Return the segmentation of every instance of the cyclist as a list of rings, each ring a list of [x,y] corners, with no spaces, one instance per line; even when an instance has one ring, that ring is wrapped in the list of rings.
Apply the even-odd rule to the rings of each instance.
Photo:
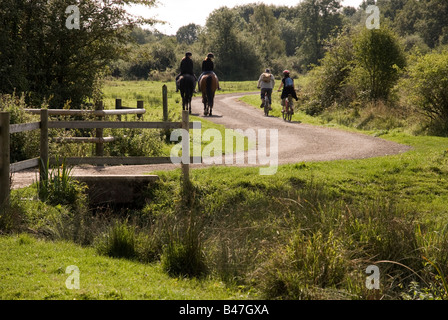
[[[280,86],[278,90],[280,92],[283,86],[283,90],[281,95],[282,112],[283,114],[285,111],[285,101],[289,94],[290,95],[298,102],[298,98],[294,87],[294,82],[292,78],[290,77],[290,73],[288,70],[284,70],[283,73],[283,78]],[[290,101],[291,105],[291,110],[293,114],[294,112],[292,106],[292,101]]]
[[[267,93],[269,101],[269,110],[272,110],[271,106],[272,102],[271,96],[272,94],[273,89],[275,85],[275,79],[273,75],[271,74],[270,69],[265,69],[265,72],[260,75],[258,82],[257,88],[262,90],[261,91],[261,98],[262,102],[259,108],[263,108],[264,105],[263,100],[264,102],[265,93]]]

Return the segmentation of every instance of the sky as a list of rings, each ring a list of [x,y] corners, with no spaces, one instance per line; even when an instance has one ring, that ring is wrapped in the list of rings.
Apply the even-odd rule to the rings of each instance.
[[[193,23],[204,26],[207,18],[211,12],[223,6],[231,8],[238,5],[253,3],[263,3],[269,5],[278,5],[294,6],[303,0],[224,0],[226,1],[218,0],[159,0],[158,7],[146,8],[139,6],[133,6],[128,12],[148,18],[153,18],[168,22],[164,25],[155,24],[155,28],[161,32],[168,35],[175,35],[178,29],[183,26]],[[361,4],[362,0],[342,0],[342,5],[347,6],[352,6],[356,8]]]

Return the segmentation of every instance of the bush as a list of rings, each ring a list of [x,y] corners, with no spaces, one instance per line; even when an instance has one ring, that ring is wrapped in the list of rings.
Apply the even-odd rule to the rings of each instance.
[[[347,95],[348,91],[345,89],[347,85],[347,80],[354,66],[353,55],[354,54],[352,42],[348,32],[343,32],[338,36],[329,41],[328,46],[328,50],[325,56],[321,61],[321,65],[310,71],[311,80],[307,86],[306,90],[310,96],[310,101],[305,108],[305,112],[310,115],[316,115],[335,104],[347,104],[351,97]]]
[[[354,81],[359,89],[366,92],[368,100],[388,100],[392,89],[398,80],[400,75],[400,71],[406,66],[406,60],[403,49],[400,44],[397,36],[388,27],[382,27],[379,29],[364,29],[353,39],[353,44],[356,66],[353,75],[355,76]]]
[[[179,241],[174,241],[167,245],[161,258],[162,266],[167,273],[172,276],[202,277],[206,272],[206,265],[202,249],[197,239],[190,239],[183,243]]]
[[[446,89],[448,86],[448,52],[432,53],[417,58],[417,62],[409,67],[409,77],[404,81],[409,93],[409,103],[428,117],[431,122],[434,133],[437,133],[446,136],[448,135],[448,92]]]
[[[60,165],[58,157],[56,160],[56,165],[50,170],[49,160],[45,165],[41,164],[45,171],[43,175],[47,178],[37,182],[38,195],[41,200],[47,202],[52,205],[67,205],[74,209],[84,206],[88,202],[84,193],[86,186],[81,184],[71,177],[71,169],[66,164],[64,159]]]
[[[112,257],[117,258],[125,258],[132,259],[136,257],[136,246],[135,248],[136,241],[135,228],[132,226],[130,226],[125,222],[116,221],[103,238],[97,242],[97,249],[99,253]]]
[[[160,136],[160,133],[155,130],[131,129],[112,129],[112,135],[117,139],[113,142],[105,145],[105,151],[111,156],[160,156],[163,148],[163,142]]]
[[[39,153],[39,132],[35,130],[30,132],[16,133],[11,135],[10,159],[11,163],[17,162],[37,157]],[[9,95],[0,95],[0,111],[10,112],[10,124],[16,124],[36,121],[36,117],[34,117],[25,112],[24,109],[27,108],[25,101],[25,97],[23,94],[19,97],[14,94]]]
[[[351,204],[349,207],[346,203],[326,200],[312,201],[308,198],[303,198],[297,211],[304,216],[291,236],[291,240],[285,244],[281,244],[267,256],[254,277],[266,299],[328,299],[367,298],[371,293],[365,287],[365,268],[371,264],[378,264],[381,268],[381,281],[382,295],[394,296],[413,280],[417,280],[417,273],[422,271],[422,262],[421,253],[412,219],[406,211],[401,208],[382,200],[372,201],[362,204]],[[314,203],[309,207],[304,205],[308,203]]]

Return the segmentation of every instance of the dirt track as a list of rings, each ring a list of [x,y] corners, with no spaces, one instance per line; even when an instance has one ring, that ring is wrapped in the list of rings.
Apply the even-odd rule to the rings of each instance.
[[[397,154],[409,151],[410,147],[370,136],[336,129],[318,127],[294,122],[288,123],[279,118],[271,117],[266,118],[260,108],[249,106],[236,99],[247,94],[216,95],[212,117],[206,117],[211,121],[223,125],[227,128],[244,130],[253,129],[257,132],[261,129],[278,129],[278,164],[295,163],[305,161],[325,161],[347,159],[359,159]],[[76,167],[72,170],[73,175],[100,175],[104,174],[115,175],[130,175],[147,173],[156,170],[169,170],[179,168],[179,165],[167,164],[163,165],[117,166],[96,167],[90,166]],[[37,177],[36,170],[29,170],[13,174],[13,188],[19,188],[31,184]],[[193,101],[192,107],[193,115],[203,116],[202,111],[203,107],[200,98],[196,97]],[[192,168],[209,166],[206,164],[195,164]],[[246,152],[246,160],[244,165],[248,165]]]

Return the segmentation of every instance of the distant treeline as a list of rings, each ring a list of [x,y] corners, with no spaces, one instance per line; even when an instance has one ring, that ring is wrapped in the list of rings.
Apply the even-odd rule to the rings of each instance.
[[[448,41],[448,0],[366,0],[359,8],[343,7],[340,0],[303,0],[293,7],[256,4],[243,5],[230,8],[224,6],[210,13],[205,26],[191,24],[181,27],[174,37],[140,28],[155,21],[148,19],[134,18],[125,11],[125,4],[136,3],[154,6],[154,0],[123,1],[119,0],[76,0],[79,16],[66,9],[73,6],[72,0],[1,0],[0,5],[0,94],[25,93],[27,103],[38,105],[45,103],[51,107],[58,108],[68,105],[76,107],[101,95],[101,85],[98,81],[107,76],[129,79],[173,80],[178,71],[179,64],[186,51],[192,51],[196,74],[200,73],[201,62],[208,52],[214,52],[216,72],[221,80],[253,80],[268,66],[278,78],[284,69],[290,69],[294,74],[305,73],[321,65],[335,38],[349,29],[365,28],[367,4],[377,4],[381,14],[381,28],[386,28],[396,34],[405,49],[426,52],[445,45]],[[80,22],[80,29],[67,28],[67,19],[78,18]]]
[[[153,31],[137,28],[133,32],[134,45],[129,44],[129,53],[126,58],[115,61],[112,65],[112,75],[129,79],[166,79],[172,77],[178,70],[179,62],[186,50],[192,51],[197,73],[200,73],[201,61],[208,52],[214,52],[216,59],[216,71],[224,80],[253,80],[265,67],[270,67],[276,75],[280,75],[282,70],[287,68],[299,73],[305,73],[320,63],[328,49],[328,41],[338,35],[345,29],[365,25],[368,15],[365,8],[373,3],[379,7],[381,25],[391,28],[401,39],[406,49],[410,49],[417,45],[420,49],[425,51],[446,44],[448,40],[448,1],[436,0],[366,0],[357,8],[341,6],[341,0],[305,0],[293,7],[268,5],[256,3],[238,6],[231,8],[224,6],[212,12],[208,18],[204,27],[196,24],[191,24],[181,27],[174,36],[167,36]]]

